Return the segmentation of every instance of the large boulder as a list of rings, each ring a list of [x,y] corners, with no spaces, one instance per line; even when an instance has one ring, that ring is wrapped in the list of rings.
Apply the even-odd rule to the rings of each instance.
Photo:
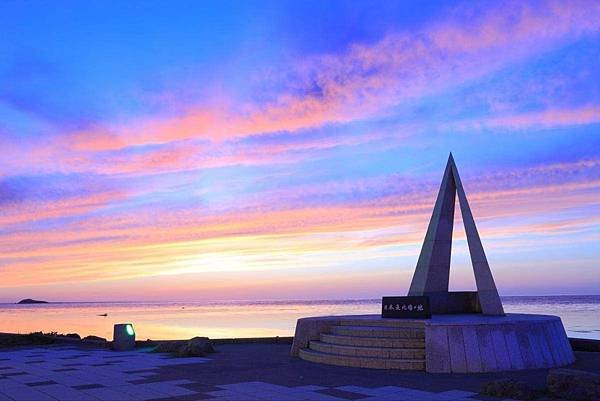
[[[153,352],[162,353],[177,353],[181,347],[185,344],[185,341],[162,341],[158,343],[158,345],[154,348]]]
[[[167,341],[159,342],[157,346],[154,348],[153,352],[164,353],[170,353],[176,356],[183,357],[203,356],[209,353],[215,352],[212,344],[209,338],[205,337],[195,337],[189,340]]]
[[[107,342],[107,339],[102,337],[91,335],[90,335],[83,338],[83,341],[98,342]]]
[[[528,401],[533,400],[539,395],[533,390],[529,386],[526,382],[517,381],[509,379],[503,379],[499,380],[496,380],[485,384],[483,393],[490,396],[515,399]]]
[[[549,372],[547,379],[547,388],[549,395],[574,401],[595,401],[600,400],[600,375],[594,373],[572,369],[554,369]]]
[[[194,337],[188,341],[177,351],[177,355],[183,357],[205,356],[206,354],[215,352],[211,342],[209,338],[205,337]]]

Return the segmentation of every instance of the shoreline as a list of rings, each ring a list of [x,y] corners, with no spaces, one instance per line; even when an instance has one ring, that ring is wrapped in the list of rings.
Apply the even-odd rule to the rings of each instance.
[[[309,316],[381,313],[381,299],[359,297],[349,300],[342,299],[298,300],[226,301],[216,300],[185,303],[174,301],[143,304],[136,302],[120,303],[116,301],[105,303],[54,303],[39,305],[0,305],[0,318],[3,322],[0,331],[26,333],[41,331],[52,334],[74,332],[79,333],[82,337],[90,335],[112,338],[112,323],[129,322],[138,327],[138,339],[180,339],[198,335],[219,339],[245,337],[258,337],[293,336],[297,320]],[[600,329],[596,317],[600,308],[600,295],[570,296],[540,296],[522,295],[503,298],[507,313],[545,314],[552,311],[561,318],[568,336],[578,338],[600,339]],[[156,317],[167,314],[173,325],[166,328]],[[240,308],[240,303],[248,305]]]
[[[25,334],[0,332],[0,349],[32,345],[41,345],[68,344],[90,346],[105,347],[111,344],[110,340],[105,341],[97,340],[90,340],[74,338],[63,335],[52,335],[40,333],[31,333]],[[245,337],[221,338],[209,339],[215,345],[238,344],[292,344],[294,336],[275,336],[273,337]],[[594,352],[600,352],[600,340],[592,339],[568,337],[568,339],[573,351]],[[144,346],[153,347],[159,344],[165,344],[186,341],[190,339],[166,340],[136,340],[136,347],[142,347]],[[29,336],[33,341],[30,343],[18,343],[19,339],[26,340]],[[4,343],[11,340],[17,340],[14,345]],[[39,339],[39,343],[34,341]]]

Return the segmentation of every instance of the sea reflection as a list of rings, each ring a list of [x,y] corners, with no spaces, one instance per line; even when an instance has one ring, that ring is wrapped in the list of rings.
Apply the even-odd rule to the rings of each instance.
[[[26,333],[35,331],[69,333],[77,333],[83,336],[94,335],[111,339],[112,328],[115,323],[132,322],[135,326],[138,339],[179,339],[201,336],[216,338],[283,336],[293,335],[297,319],[306,316],[380,313],[380,300],[343,300],[339,301],[250,302],[204,303],[69,303],[26,305],[0,304],[0,331]],[[570,337],[591,338],[600,339],[600,296],[564,297],[503,297],[506,312],[552,314],[560,316]]]

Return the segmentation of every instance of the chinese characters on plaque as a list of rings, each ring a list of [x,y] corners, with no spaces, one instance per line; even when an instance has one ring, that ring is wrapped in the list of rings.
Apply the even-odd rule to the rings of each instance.
[[[382,302],[382,318],[430,318],[431,314],[429,304],[429,298],[426,296],[406,296],[402,297],[383,297]]]

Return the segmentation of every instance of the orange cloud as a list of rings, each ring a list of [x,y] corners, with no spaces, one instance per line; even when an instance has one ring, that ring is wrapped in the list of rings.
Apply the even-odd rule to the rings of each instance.
[[[2,286],[57,282],[74,282],[236,269],[270,269],[314,267],[347,262],[360,258],[365,261],[383,257],[415,257],[427,224],[435,196],[434,192],[419,192],[406,196],[392,196],[367,202],[316,207],[296,207],[292,209],[232,211],[215,215],[203,215],[194,210],[160,211],[151,208],[103,216],[92,216],[85,220],[74,221],[57,230],[16,231],[0,238],[0,249],[5,259]],[[492,249],[512,247],[519,236],[558,235],[578,233],[598,223],[597,219],[582,218],[560,219],[553,217],[556,213],[590,207],[596,204],[600,182],[591,181],[506,189],[488,189],[480,192],[470,191],[469,196],[483,238],[492,243]],[[557,168],[572,169],[572,165]]]
[[[10,205],[3,205],[2,213],[0,213],[0,225],[10,225],[33,222],[46,219],[74,216],[79,215],[100,209],[112,203],[125,200],[129,194],[125,191],[109,191],[97,193],[74,196],[50,200],[31,200],[20,202]]]

